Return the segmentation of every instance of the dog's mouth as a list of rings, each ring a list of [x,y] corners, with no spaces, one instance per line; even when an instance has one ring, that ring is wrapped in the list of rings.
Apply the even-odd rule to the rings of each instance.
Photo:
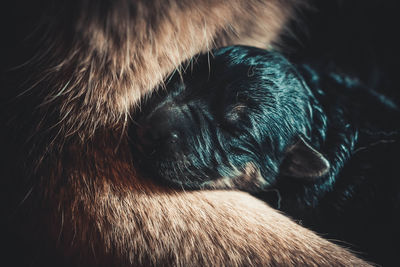
[[[233,189],[244,190],[248,192],[259,192],[260,190],[269,186],[269,182],[261,174],[260,169],[255,162],[248,162],[244,165],[240,166],[236,166],[220,162],[218,163],[211,160],[202,161],[200,156],[195,153],[188,151],[184,151],[180,148],[175,151],[174,149],[165,149],[165,146],[159,146],[156,144],[150,145],[139,141],[138,136],[134,135],[131,140],[131,150],[133,158],[133,162],[137,171],[149,178],[176,188],[192,190],[205,189]],[[141,132],[136,130],[136,134]]]
[[[214,179],[213,177],[218,177],[215,172],[210,171],[204,166],[196,166],[195,163],[189,161],[188,157],[184,155],[171,155],[169,156],[160,152],[155,148],[151,151],[139,144],[132,145],[133,162],[137,171],[142,174],[164,184],[167,184],[176,188],[193,189],[201,189],[201,184],[207,181]]]

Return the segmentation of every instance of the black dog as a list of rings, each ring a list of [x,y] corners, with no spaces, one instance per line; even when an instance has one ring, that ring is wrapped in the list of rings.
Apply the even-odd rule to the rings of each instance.
[[[311,179],[328,172],[328,161],[309,145],[312,135],[312,125],[315,116],[311,104],[315,100],[295,69],[280,55],[242,48],[229,48],[218,51],[212,61],[208,62],[206,57],[199,58],[192,75],[187,75],[182,82],[179,75],[172,77],[167,86],[168,90],[154,96],[145,104],[141,113],[135,115],[137,126],[131,134],[139,165],[154,176],[185,188],[198,189],[211,185],[216,186],[215,179],[222,177],[231,179],[250,166],[258,168],[264,181],[261,187],[273,185],[278,174],[283,171],[290,176]],[[280,167],[285,160],[284,168]]]
[[[396,216],[400,209],[400,182],[395,168],[400,161],[398,155],[399,147],[400,112],[396,104],[375,90],[362,86],[358,81],[319,66],[315,68],[305,64],[294,66],[279,54],[247,47],[229,47],[215,52],[211,60],[206,56],[199,57],[192,71],[182,77],[176,74],[167,83],[167,89],[151,96],[136,115],[137,120],[131,130],[134,158],[139,170],[143,170],[161,181],[188,189],[221,188],[235,188],[251,192],[321,233],[328,233],[328,237],[342,240],[355,245],[355,249],[364,251],[368,259],[388,265],[397,256],[400,220]]]

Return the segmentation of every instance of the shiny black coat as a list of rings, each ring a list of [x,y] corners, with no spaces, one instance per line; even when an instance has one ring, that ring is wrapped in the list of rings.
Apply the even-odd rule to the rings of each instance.
[[[166,87],[150,97],[136,114],[131,128],[132,148],[139,169],[162,182],[187,189],[222,188],[232,188],[249,191],[296,219],[301,223],[335,240],[343,241],[357,251],[363,252],[366,258],[379,263],[393,263],[399,248],[400,181],[396,166],[400,163],[398,155],[400,147],[400,113],[396,102],[374,89],[364,85],[357,79],[343,74],[332,66],[301,63],[294,65],[277,53],[246,47],[229,47],[216,51],[211,55],[204,55],[189,64],[189,70],[182,75],[177,73],[166,82]],[[247,172],[249,162],[257,171]],[[295,149],[300,139],[303,150]],[[306,167],[299,169],[296,164]]]

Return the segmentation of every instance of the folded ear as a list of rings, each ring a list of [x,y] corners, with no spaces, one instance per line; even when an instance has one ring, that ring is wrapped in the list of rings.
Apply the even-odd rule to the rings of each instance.
[[[309,180],[313,180],[318,178],[328,173],[330,166],[328,161],[321,153],[316,150],[306,141],[301,137],[299,137],[299,140],[286,151],[286,154],[280,168],[280,173],[285,176],[302,179]]]

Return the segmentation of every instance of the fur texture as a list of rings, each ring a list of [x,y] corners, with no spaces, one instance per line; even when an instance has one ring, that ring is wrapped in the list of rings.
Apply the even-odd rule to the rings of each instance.
[[[154,178],[185,189],[224,188],[239,189],[254,193],[279,209],[321,232],[328,233],[329,237],[345,241],[367,253],[367,257],[387,266],[396,263],[398,245],[396,241],[399,237],[398,224],[400,186],[395,169],[399,161],[397,155],[400,142],[400,109],[392,100],[375,90],[364,86],[357,80],[323,65],[311,66],[305,63],[295,66],[277,53],[254,48],[237,46],[220,49],[213,52],[214,58],[199,57],[196,65],[182,77],[171,77],[165,93],[153,97],[138,114],[132,127],[133,149],[138,167]],[[152,134],[140,134],[142,129],[151,129]]]
[[[181,192],[157,186],[139,177],[134,171],[125,128],[131,108],[138,104],[138,99],[157,85],[184,60],[201,51],[206,51],[215,45],[238,43],[257,45],[270,44],[299,1],[157,1],[85,1],[70,1],[16,2],[14,12],[12,6],[2,9],[7,12],[4,27],[9,36],[3,43],[1,125],[2,159],[2,212],[5,216],[2,239],[5,254],[4,261],[16,266],[154,266],[223,265],[227,266],[280,265],[368,265],[347,251],[322,239],[245,193],[231,192]],[[27,11],[20,10],[23,5]]]
[[[197,63],[183,80],[177,75],[170,79],[169,90],[162,94],[155,95],[135,117],[132,133],[133,143],[139,169],[146,169],[154,176],[191,189],[208,188],[210,181],[221,177],[236,178],[241,171],[246,169],[249,163],[255,165],[260,171],[264,181],[259,190],[274,183],[290,146],[295,144],[301,135],[310,140],[314,115],[311,104],[315,100],[294,67],[277,53],[270,53],[260,50],[242,47],[227,47],[213,52],[214,58],[210,60],[207,56],[199,57]]]

